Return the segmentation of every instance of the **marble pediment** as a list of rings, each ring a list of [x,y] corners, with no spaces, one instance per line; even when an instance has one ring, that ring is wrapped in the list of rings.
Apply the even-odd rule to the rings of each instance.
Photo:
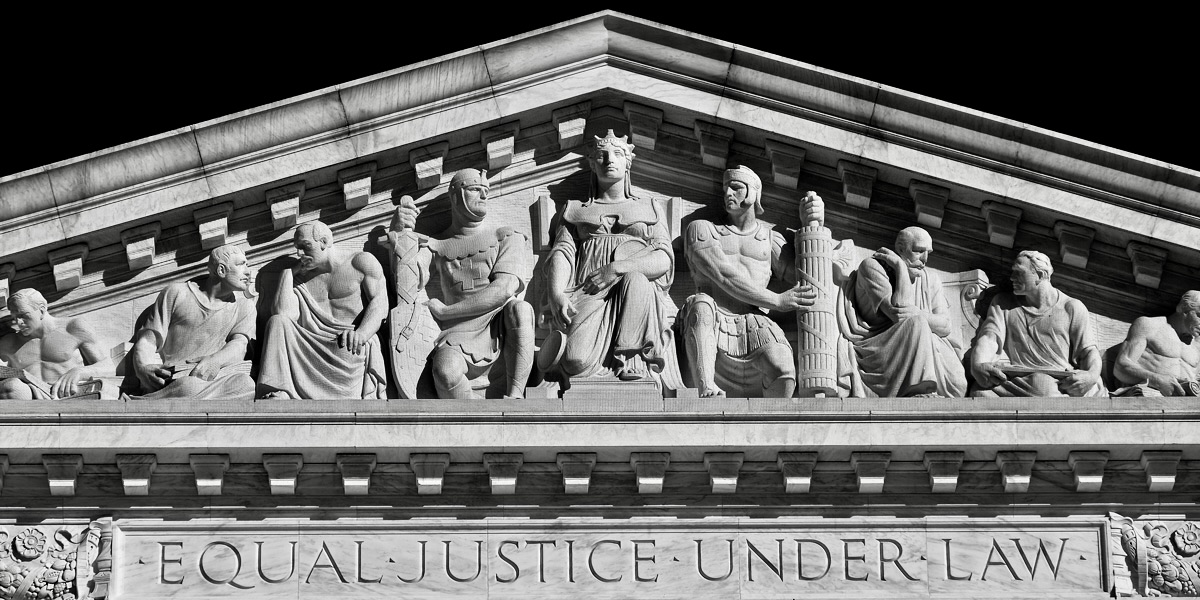
[[[529,234],[537,252],[548,244],[547,222],[554,206],[587,190],[581,142],[608,129],[630,135],[637,146],[633,180],[637,193],[671,200],[672,236],[718,195],[722,167],[743,164],[764,176],[765,219],[794,229],[800,200],[807,189],[825,197],[832,234],[866,249],[889,245],[900,228],[919,223],[931,229],[936,247],[930,266],[947,275],[980,270],[993,281],[1002,281],[1017,250],[1038,248],[1062,263],[1055,275],[1060,288],[1087,301],[1118,342],[1133,317],[1168,312],[1196,274],[1200,174],[769,54],[609,11],[0,179],[0,232],[3,287],[44,289],[57,312],[67,315],[104,311],[115,346],[163,283],[202,275],[208,247],[237,242],[270,286],[274,260],[292,251],[290,225],[319,219],[331,224],[340,245],[373,251],[401,196],[412,195],[423,212],[417,230],[436,235],[450,222],[445,199],[449,176],[458,168],[490,166],[496,204],[506,221]],[[690,293],[685,275],[673,295]]]

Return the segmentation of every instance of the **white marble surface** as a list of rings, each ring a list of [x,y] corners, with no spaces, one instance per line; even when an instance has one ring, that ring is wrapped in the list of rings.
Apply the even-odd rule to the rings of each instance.
[[[115,598],[374,598],[556,598],[568,595],[591,598],[741,598],[1052,597],[1099,598],[1109,586],[1103,521],[1093,518],[976,520],[956,518],[902,519],[746,519],[717,517],[699,520],[664,518],[624,519],[518,520],[493,518],[482,521],[378,521],[349,519],[336,522],[278,521],[267,523],[216,520],[168,523],[128,519],[115,521],[114,588]]]

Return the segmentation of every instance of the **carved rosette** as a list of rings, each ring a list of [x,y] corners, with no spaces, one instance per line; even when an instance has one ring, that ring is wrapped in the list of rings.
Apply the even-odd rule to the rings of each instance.
[[[1196,581],[1200,580],[1200,529],[1195,522],[1175,522],[1151,520],[1137,521],[1110,512],[1111,526],[1115,536],[1120,533],[1120,549],[1124,554],[1124,565],[1117,564],[1118,586],[1118,595],[1133,595],[1130,593],[1121,594],[1122,588],[1142,596],[1198,597]]]
[[[96,555],[101,531],[95,527],[69,527],[37,526],[15,527],[0,527],[0,600],[79,600],[105,597],[92,594],[89,584],[92,580],[91,558]]]

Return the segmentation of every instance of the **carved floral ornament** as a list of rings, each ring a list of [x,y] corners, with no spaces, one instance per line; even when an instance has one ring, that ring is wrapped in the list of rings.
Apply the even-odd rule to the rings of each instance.
[[[1200,531],[1200,525],[1193,521],[1134,520],[1115,513],[1109,513],[1114,537],[1119,536],[1119,545],[1114,545],[1115,570],[1118,576],[1117,591],[1119,596],[1199,596],[1197,584],[1200,579]]]
[[[81,600],[85,598],[104,598],[107,591],[95,586],[91,564],[99,555],[101,544],[101,529],[95,522],[92,526],[74,527],[33,526],[23,527],[0,527],[0,600]]]

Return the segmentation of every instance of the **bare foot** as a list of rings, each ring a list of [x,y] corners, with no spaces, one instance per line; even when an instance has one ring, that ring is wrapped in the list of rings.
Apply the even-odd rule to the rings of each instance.
[[[726,397],[726,392],[713,384],[706,385],[702,384],[698,392],[699,397]]]
[[[281,390],[277,390],[264,395],[259,399],[277,399],[284,400],[291,399],[291,396],[285,391]]]

